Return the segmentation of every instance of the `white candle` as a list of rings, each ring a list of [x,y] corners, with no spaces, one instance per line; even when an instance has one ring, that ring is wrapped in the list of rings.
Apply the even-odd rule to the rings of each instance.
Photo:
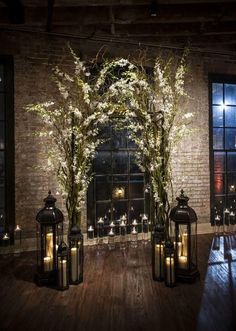
[[[172,257],[166,257],[165,261],[166,265],[166,279],[168,284],[174,283],[175,281],[175,275],[174,258]]]
[[[138,224],[135,218],[132,223],[133,226],[137,226]]]
[[[110,223],[110,227],[112,228],[116,226],[115,225],[113,221]]]
[[[181,256],[182,254],[182,242],[177,242],[177,249],[176,247],[177,251],[177,256]]]
[[[53,233],[47,233],[46,236],[46,256],[54,257],[53,256]]]
[[[44,270],[45,272],[53,270],[52,269],[52,258],[50,256],[46,256],[45,258],[44,256]]]
[[[187,256],[179,256],[178,258],[178,262],[179,268],[186,269],[187,269]]]
[[[59,262],[58,269],[58,273],[59,277],[58,279],[59,285],[58,283],[59,287],[66,287],[67,285],[67,261],[65,260],[60,260]]]
[[[187,256],[188,254],[188,236],[187,232],[184,232],[182,236],[182,246],[183,256]]]
[[[162,278],[164,275],[164,249],[163,244],[156,244],[155,247],[155,276],[158,278]]]
[[[72,281],[76,281],[78,280],[79,270],[78,257],[77,250],[78,252],[77,247],[72,247],[71,250],[71,277]]]

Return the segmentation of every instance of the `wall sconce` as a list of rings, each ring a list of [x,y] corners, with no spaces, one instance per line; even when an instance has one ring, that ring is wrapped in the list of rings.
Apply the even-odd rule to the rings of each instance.
[[[124,199],[125,195],[125,188],[123,187],[117,187],[113,189],[113,194],[112,194],[114,199]]]

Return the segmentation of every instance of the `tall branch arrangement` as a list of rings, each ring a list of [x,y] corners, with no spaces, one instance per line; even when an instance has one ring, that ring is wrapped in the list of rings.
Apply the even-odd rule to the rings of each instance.
[[[90,178],[89,174],[91,167],[91,162],[95,155],[97,146],[103,142],[99,135],[99,128],[107,123],[112,112],[109,106],[109,94],[105,92],[101,94],[100,87],[100,83],[101,79],[99,74],[92,80],[90,71],[71,48],[70,50],[74,64],[72,73],[68,73],[61,71],[57,66],[54,70],[53,75],[53,81],[59,93],[55,97],[44,103],[32,104],[27,106],[26,109],[37,114],[45,125],[40,132],[36,132],[37,135],[46,139],[48,160],[47,169],[57,174],[57,178],[65,198],[69,221],[71,225],[76,224],[80,225],[81,213],[86,197],[86,193]]]
[[[187,97],[184,86],[186,71],[185,57],[184,56],[178,61],[173,56],[167,61],[163,61],[159,58],[156,59],[154,68],[152,74],[148,74],[142,66],[137,66],[126,60],[115,60],[107,64],[103,69],[103,77],[106,72],[111,72],[113,68],[123,68],[120,74],[120,78],[116,82],[111,84],[109,88],[111,99],[117,102],[123,110],[130,134],[131,139],[135,141],[138,149],[137,155],[139,164],[143,170],[149,174],[151,194],[152,194],[156,208],[157,216],[159,221],[165,224],[168,231],[168,218],[170,207],[170,192],[172,192],[172,182],[171,159],[173,149],[181,138],[189,132],[188,126],[192,113],[181,114],[180,100]]]

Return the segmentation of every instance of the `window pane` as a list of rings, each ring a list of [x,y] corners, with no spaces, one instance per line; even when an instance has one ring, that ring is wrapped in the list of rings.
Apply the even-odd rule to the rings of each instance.
[[[213,131],[213,149],[223,149],[223,129],[214,128]]]
[[[213,104],[223,104],[223,84],[217,83],[213,83],[212,86],[212,96]]]
[[[228,152],[227,157],[227,171],[236,171],[236,152]]]
[[[99,152],[96,157],[95,160],[95,169],[97,174],[106,174],[111,172],[111,153],[109,152]]]
[[[0,152],[0,177],[3,177],[5,172],[4,165],[4,152]]]
[[[96,200],[110,200],[111,198],[111,177],[107,176],[96,176]]]
[[[3,65],[0,65],[0,91],[3,91],[4,89],[4,78],[3,69]]]
[[[228,149],[235,149],[236,147],[236,129],[225,129],[225,148]]]
[[[236,105],[236,84],[225,84],[225,104],[234,105]]]
[[[110,215],[109,210],[110,212],[111,204],[109,203],[97,203],[96,206],[96,215],[97,219],[96,222],[97,222],[99,217],[104,217],[105,215],[108,216]]]
[[[0,120],[4,120],[5,114],[4,115],[5,111],[4,113],[5,108],[4,95],[5,94],[0,93]]]
[[[4,210],[2,209],[0,209],[0,234],[4,232],[5,232],[5,219]]]
[[[221,173],[225,171],[225,152],[215,152],[214,155],[214,172],[219,172]]]
[[[116,218],[119,219],[120,219],[122,215],[127,214],[128,208],[128,202],[126,201],[120,201],[116,200],[118,201],[114,201],[114,207],[116,211]]]
[[[236,127],[236,107],[231,107],[227,106],[229,107],[225,107],[225,126],[232,127]]]
[[[143,176],[130,176],[130,198],[143,198],[144,196],[144,185]]]
[[[5,139],[4,135],[5,137],[5,132],[4,123],[0,122],[0,149],[4,149],[5,147]]]
[[[112,135],[112,148],[114,149],[127,148],[127,130],[123,129],[124,130],[113,130]]]
[[[131,223],[133,219],[136,219],[139,223],[140,221],[141,214],[143,214],[144,206],[144,201],[142,200],[132,201],[131,199],[130,204],[131,208],[130,213],[130,221]]]
[[[126,152],[117,152],[113,153],[113,172],[114,174],[125,173],[123,174],[128,173],[128,153]]]
[[[221,106],[213,106],[213,126],[216,127],[222,127],[223,125],[223,107]]]
[[[100,133],[99,133],[101,138],[104,142],[98,147],[98,150],[109,150],[111,146],[110,129],[110,127],[103,127],[100,129]]]
[[[214,201],[216,208],[217,212],[221,212],[223,209],[225,205],[225,196],[219,195],[220,196],[215,196],[214,200],[216,201]]]
[[[228,178],[228,185],[227,190],[229,194],[235,194],[236,192],[236,173],[228,173],[227,180]]]
[[[130,153],[130,173],[140,173],[141,171],[141,170],[137,164],[137,162],[136,158],[135,153]]]
[[[5,190],[4,183],[2,179],[0,179],[0,208],[4,208],[5,204]]]
[[[214,177],[214,190],[216,194],[223,194],[225,190],[224,189],[224,174],[215,174]]]

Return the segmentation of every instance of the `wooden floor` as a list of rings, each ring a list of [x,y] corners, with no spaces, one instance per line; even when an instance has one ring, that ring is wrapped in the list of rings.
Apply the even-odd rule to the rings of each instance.
[[[141,242],[137,249],[129,249],[124,252],[119,250],[111,251],[106,250],[99,254],[95,248],[86,249],[84,283],[78,286],[71,286],[68,291],[60,292],[50,288],[38,288],[33,281],[35,266],[35,253],[25,253],[18,257],[8,256],[0,257],[0,331],[22,330],[89,331],[101,330],[108,331],[142,331],[146,330],[175,331],[231,331],[236,330],[236,237],[222,237],[217,241],[213,239],[211,235],[199,236],[199,268],[202,279],[194,284],[178,284],[174,289],[166,288],[163,283],[152,282],[151,270],[150,245],[145,246]]]

